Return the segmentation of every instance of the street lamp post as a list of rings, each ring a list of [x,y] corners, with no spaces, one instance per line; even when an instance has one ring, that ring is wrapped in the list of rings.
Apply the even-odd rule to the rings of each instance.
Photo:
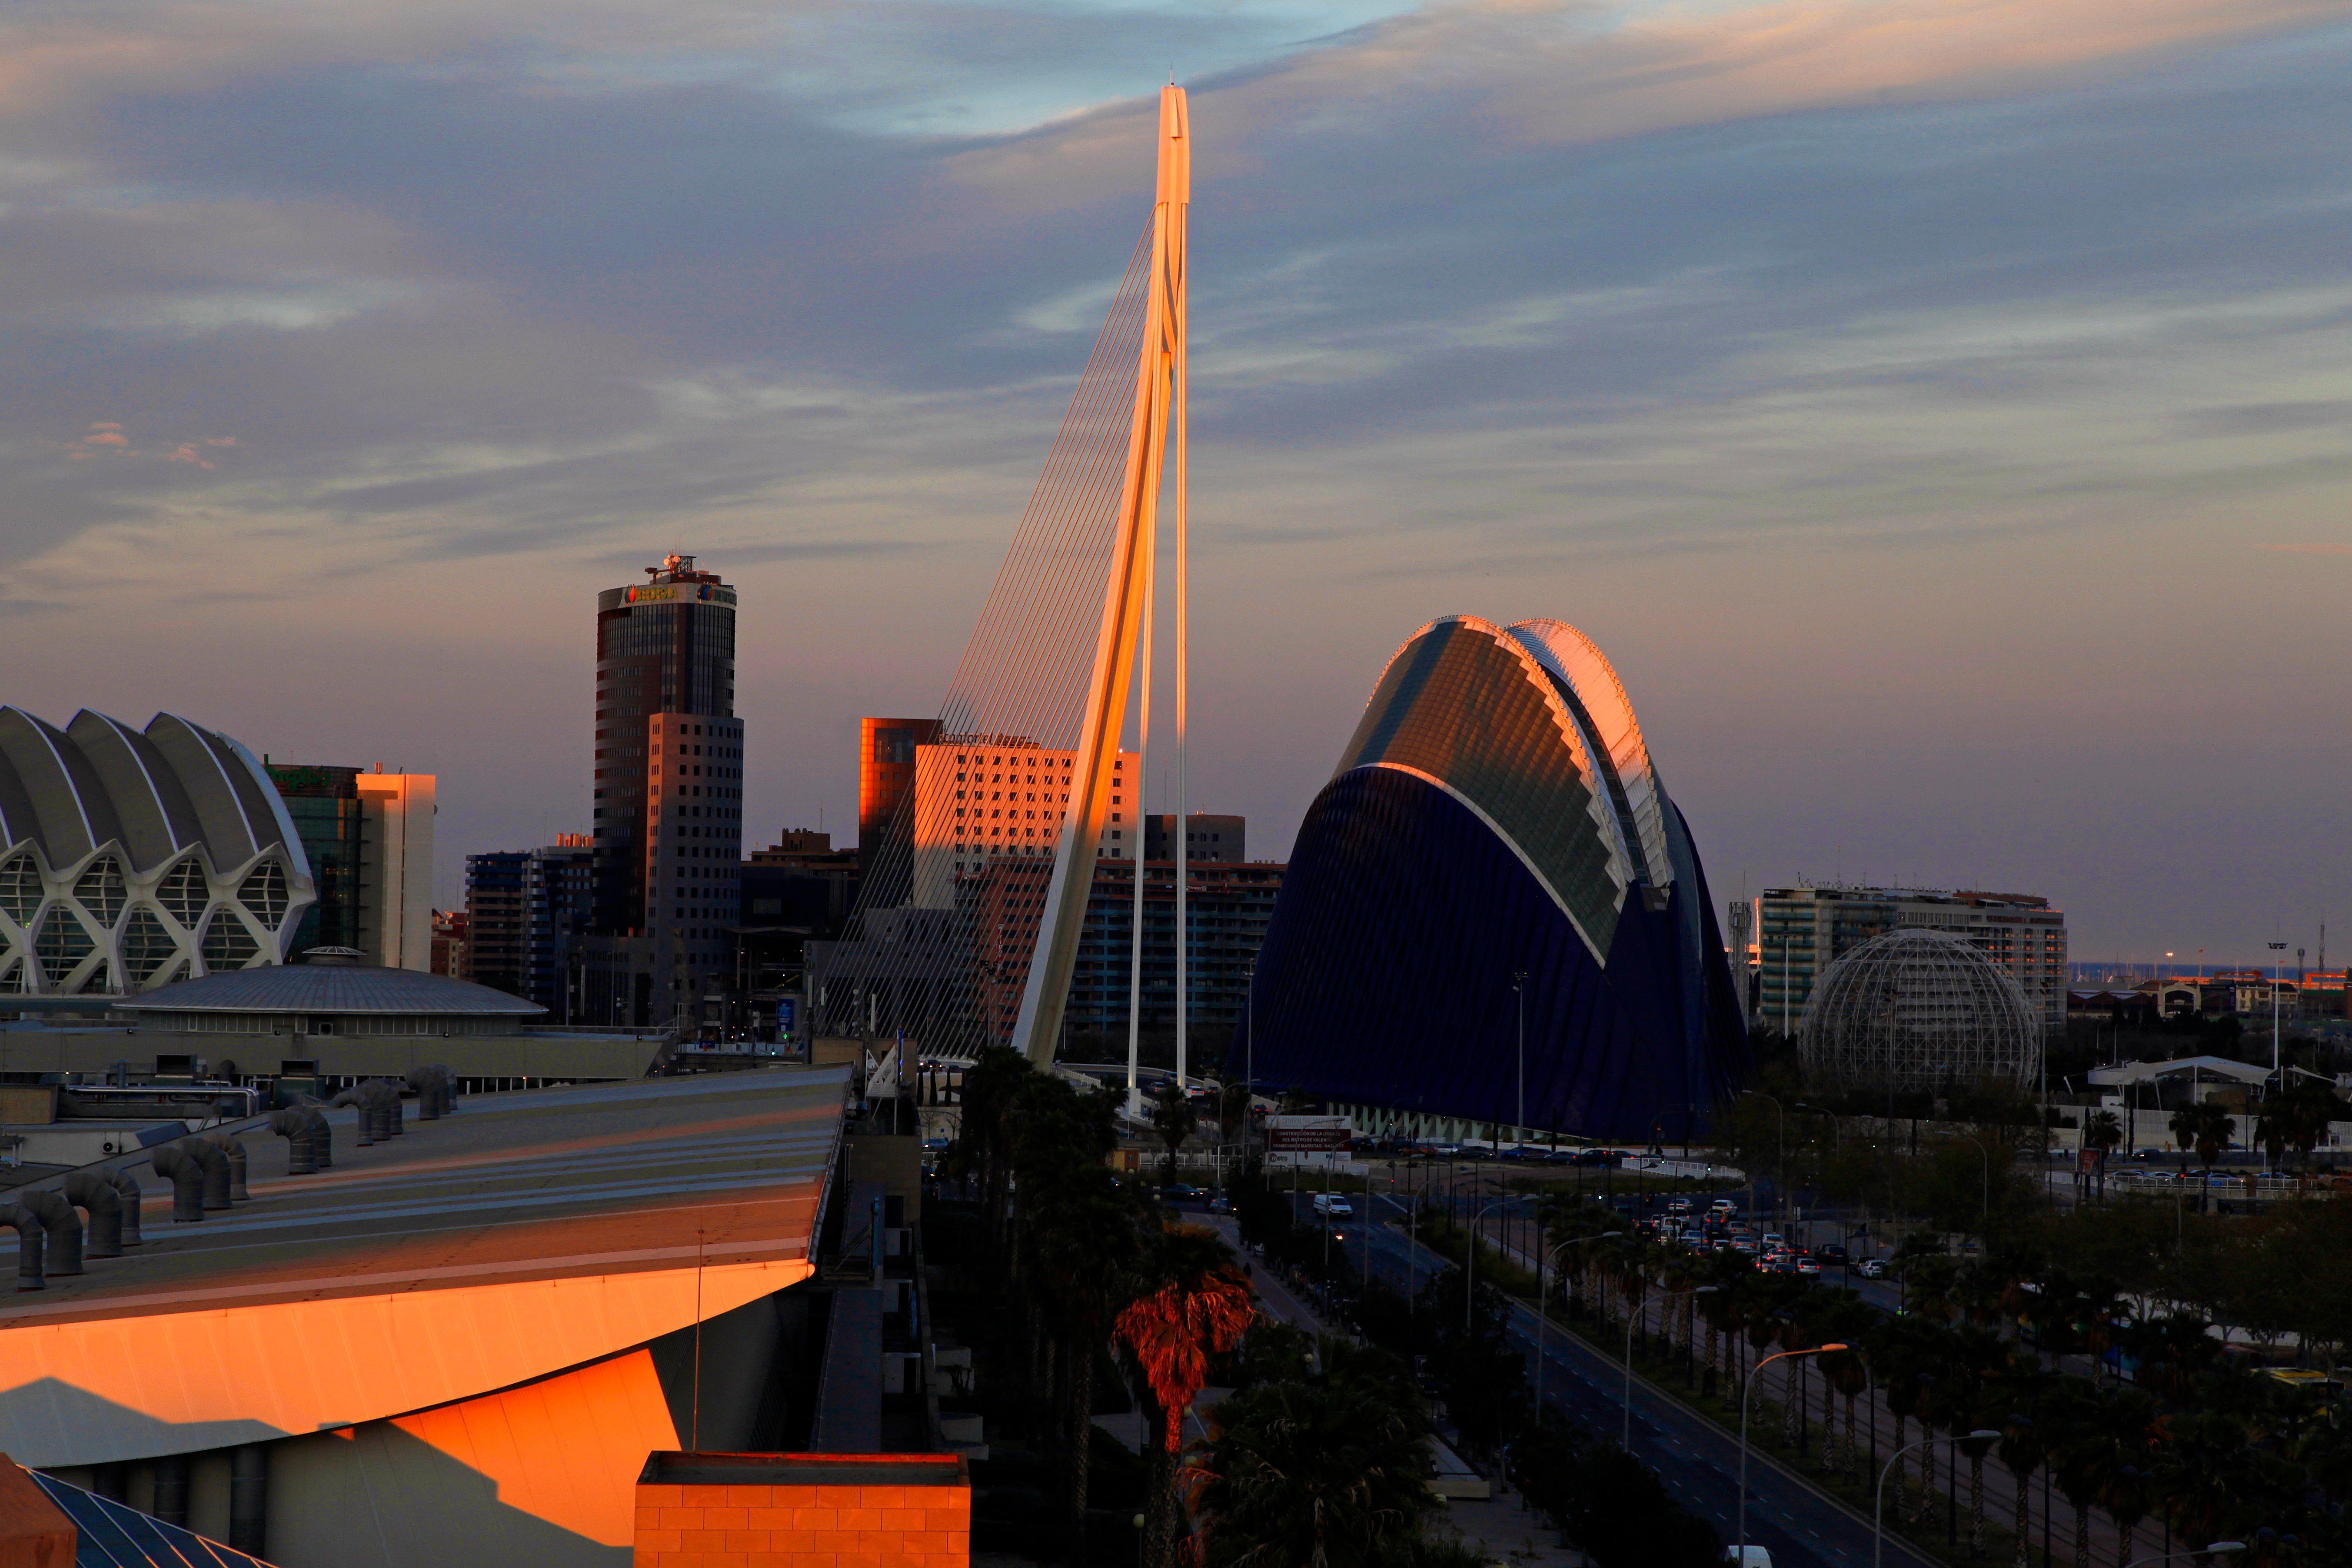
[[[1472,1310],[1475,1295],[1475,1267],[1479,1228],[1486,1215],[1512,1200],[1507,1195],[1494,1200],[1475,1211],[1466,1241],[1465,1299],[1465,1326],[1466,1334],[1472,1328]]]
[[[1640,1316],[1640,1308],[1629,1313],[1624,1359],[1623,1426],[1621,1445],[1629,1454],[1631,1449],[1631,1410],[1632,1373],[1631,1358],[1634,1325]],[[1684,1291],[1663,1294],[1659,1299],[1662,1302],[1676,1300],[1706,1294],[1718,1293],[1719,1287],[1708,1285]]]
[[[1983,1162],[1983,1173],[1979,1234],[1990,1247],[1989,1226],[1990,1147],[1974,1135],[1958,1134],[1961,1139],[1976,1146],[1979,1150]]]
[[[1538,1415],[1543,1408],[1543,1384],[1545,1363],[1545,1332],[1548,1323],[1545,1307],[1549,1272],[1554,1268],[1559,1253],[1571,1246],[1619,1237],[1622,1231],[1612,1230],[1587,1237],[1572,1237],[1559,1242],[1550,1248],[1539,1270],[1538,1372],[1535,1397]]]
[[[1778,1360],[1797,1356],[1823,1354],[1845,1351],[1850,1347],[1843,1342],[1831,1342],[1820,1346],[1779,1352],[1758,1363],[1751,1371],[1741,1401],[1740,1453],[1737,1524],[1738,1548],[1733,1560],[1743,1568],[1747,1563],[1745,1519],[1748,1495],[1748,1432],[1750,1399],[1764,1367]]]
[[[1958,1443],[1963,1441],[1997,1441],[2001,1434],[1987,1429],[1979,1429],[1963,1436],[1931,1436],[1920,1439],[1897,1449],[1882,1468],[1876,1488],[1873,1519],[1874,1533],[1873,1568],[1879,1568],[1883,1561],[1884,1534],[1883,1522],[1884,1490],[1887,1475],[1905,1454],[1938,1442]]]

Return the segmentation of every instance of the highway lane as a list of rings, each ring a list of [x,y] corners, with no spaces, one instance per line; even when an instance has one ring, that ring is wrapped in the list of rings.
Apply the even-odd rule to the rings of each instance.
[[[1677,1500],[1711,1522],[1727,1543],[1734,1539],[1738,1466],[1738,1439],[1664,1394],[1649,1389],[1637,1377],[1633,1395],[1633,1452],[1657,1471]],[[1866,1568],[1872,1555],[1872,1532],[1866,1524],[1751,1452],[1747,1539],[1771,1551],[1776,1568]],[[1544,1400],[1597,1434],[1612,1436],[1622,1427],[1622,1371],[1617,1364],[1556,1330],[1544,1334]],[[1402,1291],[1447,1267],[1446,1259],[1383,1225],[1362,1226],[1360,1215],[1355,1224],[1342,1226],[1350,1260],[1362,1269],[1368,1246],[1373,1276]],[[1515,1342],[1528,1356],[1531,1385],[1536,1368],[1537,1318],[1532,1309],[1515,1302],[1509,1328]],[[1923,1565],[1929,1561],[1890,1536],[1886,1562]],[[1314,1223],[1302,1197],[1300,1222]]]

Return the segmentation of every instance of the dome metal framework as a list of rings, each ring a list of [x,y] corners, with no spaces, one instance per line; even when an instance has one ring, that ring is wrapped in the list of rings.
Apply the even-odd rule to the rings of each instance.
[[[2041,1070],[2042,1034],[2036,1016],[2013,976],[1958,934],[1927,929],[1897,929],[1866,941],[1832,962],[1812,991],[1801,1026],[1800,1051],[1808,1074],[1816,1083],[1937,1090],[1991,1082],[2027,1085]]]

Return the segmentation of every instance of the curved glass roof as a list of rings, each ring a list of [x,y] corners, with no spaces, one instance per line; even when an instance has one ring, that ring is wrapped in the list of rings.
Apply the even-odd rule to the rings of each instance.
[[[1400,649],[1384,672],[1334,775],[1370,765],[1402,769],[1436,782],[1481,815],[1532,869],[1568,914],[1597,958],[1609,952],[1625,889],[1643,875],[1626,837],[1627,817],[1604,766],[1605,755],[1544,663],[1516,636],[1477,617],[1453,616],[1433,621]]]

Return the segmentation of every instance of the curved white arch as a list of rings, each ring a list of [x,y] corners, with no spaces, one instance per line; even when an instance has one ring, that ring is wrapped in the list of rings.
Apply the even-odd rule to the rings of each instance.
[[[1591,638],[1570,624],[1549,617],[1514,623],[1508,635],[1576,693],[1598,732],[1595,738],[1610,761],[1639,843],[1640,859],[1653,886],[1664,887],[1675,879],[1662,816],[1663,791],[1630,699],[1612,664]]]

